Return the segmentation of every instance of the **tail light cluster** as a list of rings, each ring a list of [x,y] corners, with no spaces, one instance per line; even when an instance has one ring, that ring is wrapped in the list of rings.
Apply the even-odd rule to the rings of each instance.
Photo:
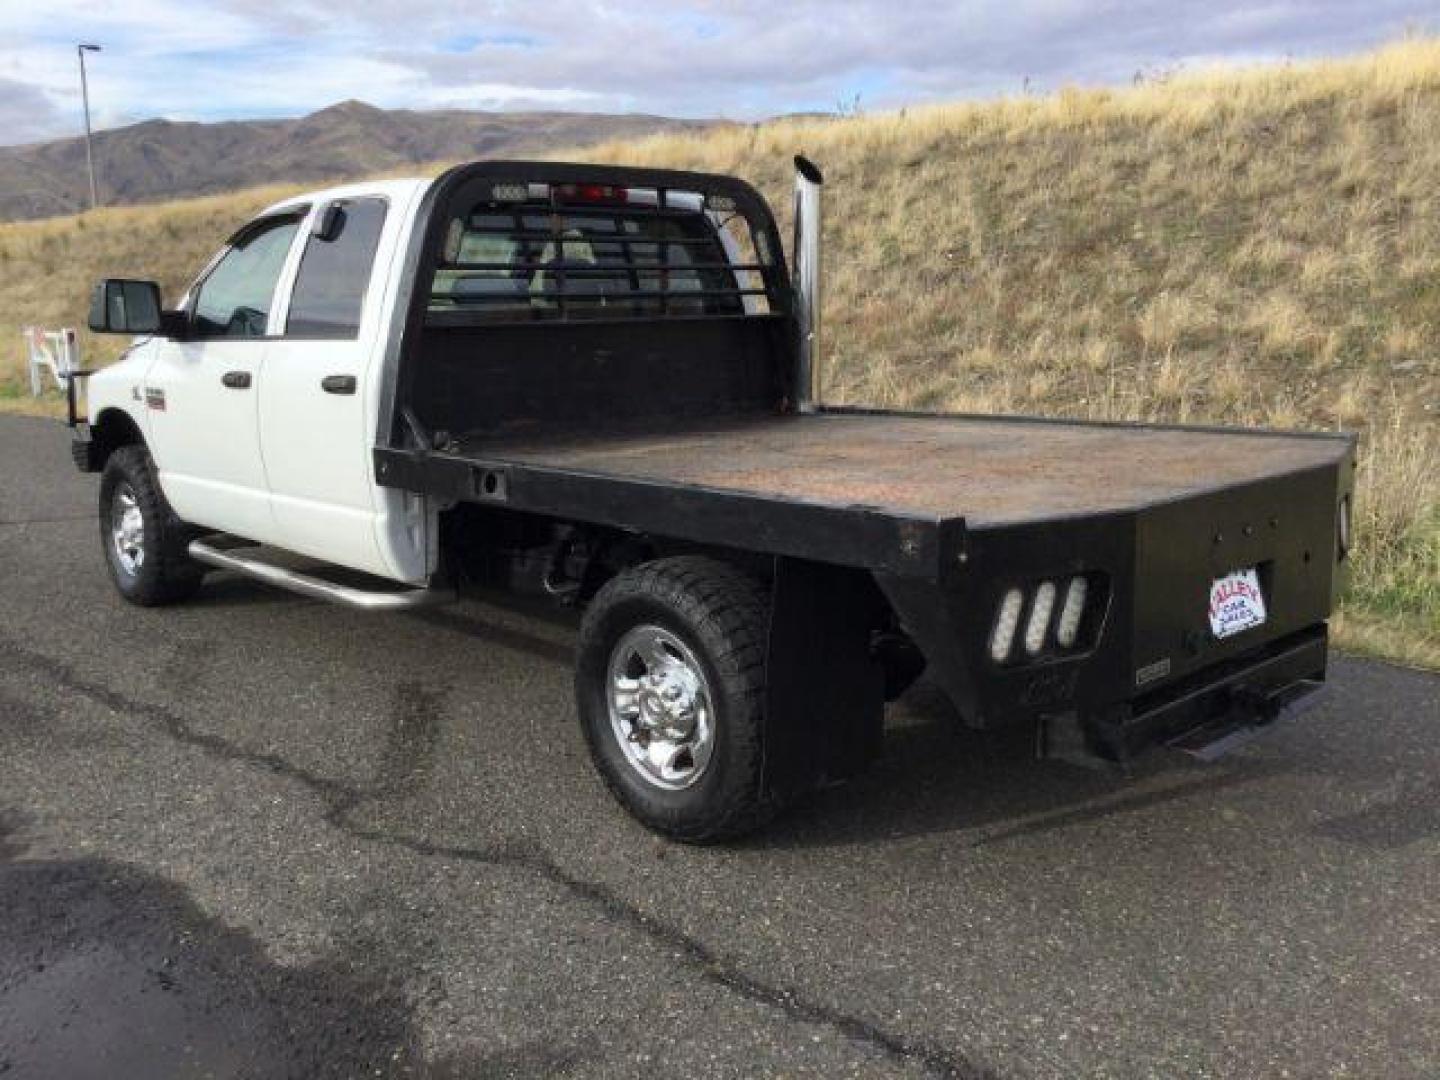
[[[1091,646],[1103,612],[1105,595],[1103,575],[1079,574],[1066,578],[1048,579],[1007,589],[1000,599],[992,625],[989,642],[989,657],[998,664],[1037,659],[1047,654],[1074,652]]]

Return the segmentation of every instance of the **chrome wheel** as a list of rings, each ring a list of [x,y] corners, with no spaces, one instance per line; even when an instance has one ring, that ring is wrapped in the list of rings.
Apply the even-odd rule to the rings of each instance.
[[[626,632],[612,650],[608,666],[608,709],[611,728],[630,766],[647,782],[665,790],[681,790],[695,784],[705,772],[714,751],[715,727],[713,703],[701,665],[687,646],[669,631],[654,625],[643,625]]]
[[[116,488],[111,509],[111,540],[119,564],[127,575],[135,576],[143,565],[145,556],[144,539],[144,519],[133,488],[129,483],[122,483]]]

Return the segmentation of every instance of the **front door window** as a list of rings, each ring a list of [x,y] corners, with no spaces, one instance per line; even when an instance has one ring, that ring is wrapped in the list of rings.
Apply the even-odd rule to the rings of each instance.
[[[292,215],[259,222],[241,233],[199,287],[193,311],[192,336],[196,338],[244,338],[263,337],[266,333],[269,314],[279,277],[299,225],[299,218]]]

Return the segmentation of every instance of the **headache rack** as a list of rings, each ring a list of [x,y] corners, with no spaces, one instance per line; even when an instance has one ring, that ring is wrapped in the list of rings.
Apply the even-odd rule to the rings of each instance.
[[[805,334],[774,217],[759,192],[739,178],[705,173],[554,162],[484,161],[455,167],[427,192],[400,286],[411,294],[410,308],[390,338],[386,363],[394,367],[391,389],[381,400],[378,448],[429,459],[518,430],[551,430],[683,423],[702,417],[771,416],[793,410],[806,399],[796,380],[798,344]]]
[[[749,217],[735,196],[688,183],[684,186],[517,182],[503,178],[469,187],[476,197],[469,205],[455,202],[432,278],[425,322],[434,326],[465,326],[496,322],[560,322],[605,319],[727,318],[772,315],[785,311],[785,280],[770,222]]]

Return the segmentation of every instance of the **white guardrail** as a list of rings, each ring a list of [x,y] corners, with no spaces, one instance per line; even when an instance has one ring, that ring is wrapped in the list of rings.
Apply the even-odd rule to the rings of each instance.
[[[28,367],[32,395],[38,397],[44,389],[44,370],[48,372],[57,389],[63,392],[68,391],[71,374],[81,370],[79,345],[75,329],[69,328],[51,331],[37,327],[26,327],[22,332],[28,351]]]

